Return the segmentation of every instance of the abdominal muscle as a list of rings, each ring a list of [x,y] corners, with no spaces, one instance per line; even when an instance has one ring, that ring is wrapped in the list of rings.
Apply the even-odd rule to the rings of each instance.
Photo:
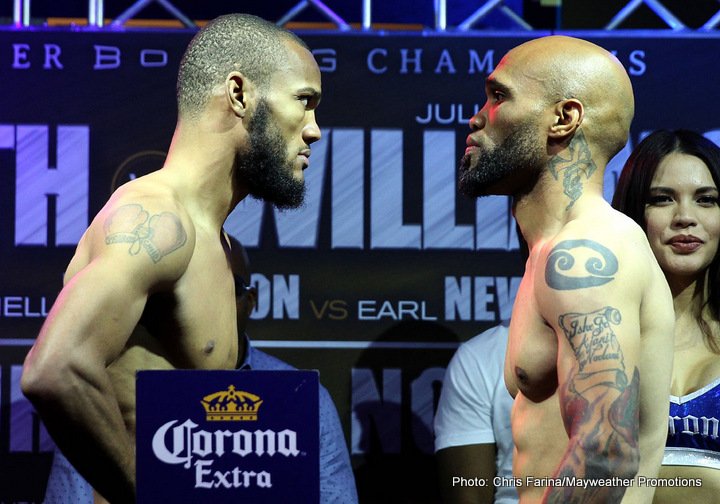
[[[536,478],[548,478],[553,476],[559,465],[567,446],[568,438],[561,419],[557,394],[554,394],[541,402],[533,402],[518,391],[511,415],[513,438],[515,445],[515,452],[513,462],[513,472],[514,476],[521,479],[523,485],[518,488],[523,503],[540,501],[546,486],[535,487],[532,480]]]
[[[136,371],[141,370],[171,370],[175,368],[165,356],[155,352],[147,347],[139,345],[131,345],[107,368],[128,433],[134,442],[136,429],[136,414],[135,410],[136,402]]]

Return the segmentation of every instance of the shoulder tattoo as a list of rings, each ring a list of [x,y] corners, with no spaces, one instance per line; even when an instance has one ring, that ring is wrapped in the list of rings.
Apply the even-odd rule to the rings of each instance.
[[[159,262],[163,257],[180,248],[186,243],[187,237],[185,230],[178,216],[170,212],[162,212],[151,216],[140,204],[127,204],[118,208],[104,221],[105,244],[112,244],[126,243],[130,245],[128,252],[131,255],[137,255],[143,249],[155,263]]]
[[[558,243],[549,253],[545,268],[545,279],[548,286],[557,290],[572,290],[603,285],[613,280],[618,270],[618,260],[612,251],[606,247],[592,240],[565,240]],[[576,267],[576,262],[585,259],[583,267]]]
[[[567,207],[568,210],[582,194],[583,190],[583,181],[590,178],[597,168],[591,156],[589,146],[582,130],[578,130],[568,146],[568,157],[555,156],[550,163],[550,171],[555,180],[559,180],[562,171],[563,193],[571,199]]]
[[[559,316],[558,322],[569,342],[575,354],[578,364],[578,383],[586,383],[588,387],[600,385],[609,386],[624,390],[626,384],[624,358],[613,327],[619,325],[622,319],[620,310],[609,306],[587,313],[567,313]],[[584,393],[583,387],[579,384],[579,393]]]
[[[619,325],[622,319],[620,311],[613,307],[608,306],[586,313],[567,313],[559,316],[559,324],[568,340],[577,359],[569,373],[571,378],[560,391],[560,400],[567,429],[573,429],[579,434],[573,454],[565,457],[559,472],[563,475],[590,478],[606,478],[612,475],[633,477],[622,464],[623,460],[637,460],[639,447],[639,386],[640,378],[638,368],[626,369],[623,353],[613,327]],[[590,495],[583,493],[574,493],[575,489],[559,489],[547,502],[589,502]],[[624,486],[605,489],[610,494],[598,493],[592,502],[600,498],[605,502],[618,502],[625,492]],[[616,455],[607,456],[611,449]]]

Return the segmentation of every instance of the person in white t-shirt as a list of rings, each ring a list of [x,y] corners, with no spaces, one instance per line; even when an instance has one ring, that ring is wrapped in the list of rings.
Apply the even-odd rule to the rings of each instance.
[[[439,403],[434,422],[436,458],[443,501],[449,503],[470,502],[479,503],[512,504],[519,502],[517,492],[513,485],[512,472],[512,460],[513,446],[510,421],[510,416],[513,400],[504,383],[503,372],[508,334],[508,327],[499,325],[475,336],[460,346],[447,367]]]

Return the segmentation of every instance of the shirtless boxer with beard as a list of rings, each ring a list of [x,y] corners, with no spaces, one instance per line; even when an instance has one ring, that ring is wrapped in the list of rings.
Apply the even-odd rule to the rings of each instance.
[[[569,37],[553,36],[529,41],[509,51],[486,80],[487,103],[471,120],[466,152],[461,164],[460,189],[471,197],[493,194],[513,196],[513,213],[529,248],[529,257],[512,313],[505,367],[505,383],[515,399],[511,416],[514,449],[513,474],[523,483],[518,488],[521,502],[594,503],[627,502],[633,504],[651,502],[654,489],[632,480],[636,475],[654,477],[658,473],[667,431],[668,398],[672,363],[674,317],[670,291],[641,228],[604,201],[602,188],[605,166],[626,144],[634,111],[633,89],[624,68],[612,54],[589,42]],[[578,485],[554,486],[554,480],[577,477]],[[609,486],[581,487],[594,481]]]
[[[142,369],[234,369],[239,361],[234,284],[229,257],[229,243],[221,227],[230,212],[249,194],[284,208],[300,206],[304,193],[303,170],[309,165],[310,145],[321,137],[314,115],[322,92],[320,70],[306,45],[294,34],[253,16],[237,14],[218,17],[194,36],[183,57],[177,79],[178,122],[163,168],[118,187],[85,232],[67,269],[64,286],[25,361],[21,384],[60,450],[103,499],[119,504],[135,501],[135,372]]]

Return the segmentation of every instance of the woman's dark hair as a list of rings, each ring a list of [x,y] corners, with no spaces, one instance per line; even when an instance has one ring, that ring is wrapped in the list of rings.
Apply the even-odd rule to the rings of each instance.
[[[633,151],[624,166],[619,179],[611,205],[631,218],[646,231],[645,207],[649,200],[651,183],[661,161],[669,154],[677,152],[697,157],[705,163],[709,170],[715,185],[720,189],[720,147],[699,133],[688,130],[659,130],[652,133],[640,142]],[[702,305],[700,312],[696,315],[707,344],[712,351],[720,354],[720,344],[713,336],[708,325],[700,316],[706,305],[716,321],[720,321],[720,252],[716,254],[708,269],[707,282],[708,297]]]

